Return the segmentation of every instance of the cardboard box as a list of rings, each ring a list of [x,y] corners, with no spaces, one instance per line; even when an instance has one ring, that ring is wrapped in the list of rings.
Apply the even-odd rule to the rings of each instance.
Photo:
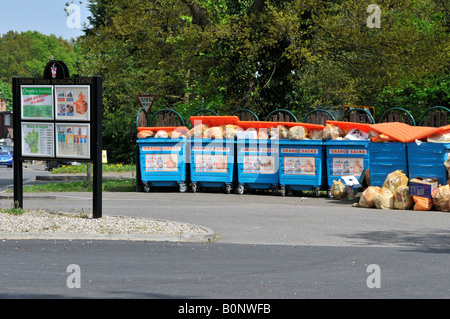
[[[427,178],[418,177],[411,179],[409,182],[409,194],[412,196],[419,196],[423,197],[430,198],[433,191],[439,187],[439,180],[436,178]]]

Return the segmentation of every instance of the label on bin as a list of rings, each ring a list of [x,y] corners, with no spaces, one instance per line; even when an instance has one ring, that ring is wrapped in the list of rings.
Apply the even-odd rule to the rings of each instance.
[[[195,172],[216,173],[227,173],[227,163],[228,159],[227,155],[207,155],[201,154],[203,155],[195,155]]]
[[[278,149],[276,148],[260,148],[253,147],[249,148],[241,148],[240,151],[245,153],[248,152],[252,152],[269,153],[277,153],[278,151]]]
[[[284,157],[284,174],[291,175],[316,175],[316,171],[315,158],[313,157]]]
[[[214,152],[229,152],[230,150],[230,148],[228,147],[205,147],[195,146],[191,148],[193,149],[191,150],[195,151],[199,151]]]
[[[364,169],[364,158],[344,158],[338,157],[332,159],[332,168],[334,176],[355,176],[359,177]]]
[[[146,172],[158,172],[165,171],[174,172],[178,171],[178,156],[170,154],[145,154],[145,168]]]
[[[264,156],[253,155],[249,156],[244,156],[243,171],[245,173],[268,174],[275,174],[277,168],[275,166],[276,162],[275,160],[275,156]]]
[[[282,148],[281,151],[281,153],[288,153],[293,154],[291,153],[302,154],[318,154],[318,149],[306,149],[288,148]]]
[[[180,151],[181,149],[181,147],[175,146],[162,146],[164,147],[158,146],[143,146],[142,149],[142,151]]]
[[[329,154],[352,154],[350,155],[361,154],[365,155],[367,154],[367,150],[365,149],[330,149],[329,152]]]

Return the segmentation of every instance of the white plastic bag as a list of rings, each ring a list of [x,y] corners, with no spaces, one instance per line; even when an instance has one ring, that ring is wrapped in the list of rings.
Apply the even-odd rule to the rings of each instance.
[[[345,135],[345,139],[352,140],[368,140],[369,138],[369,134],[356,128],[350,130],[346,136]]]

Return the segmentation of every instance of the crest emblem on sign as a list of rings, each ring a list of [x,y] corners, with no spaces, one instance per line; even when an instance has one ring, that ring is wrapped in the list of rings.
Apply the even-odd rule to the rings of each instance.
[[[51,68],[52,78],[56,78],[57,68],[54,63],[53,66]]]

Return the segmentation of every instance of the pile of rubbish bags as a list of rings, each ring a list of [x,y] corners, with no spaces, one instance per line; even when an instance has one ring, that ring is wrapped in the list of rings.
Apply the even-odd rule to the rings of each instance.
[[[182,137],[189,138],[198,138],[215,139],[219,138],[232,139],[284,139],[301,140],[305,139],[318,140],[324,140],[323,132],[325,126],[306,123],[288,122],[240,121],[238,117],[232,116],[196,116],[190,118],[193,128],[189,130],[187,127],[138,127],[137,138],[178,138]]]
[[[425,211],[436,210],[446,212],[450,212],[450,185],[441,185],[432,192],[431,197],[427,197],[412,195],[410,195],[408,183],[409,179],[400,169],[389,174],[388,175],[382,187],[374,186],[369,186],[363,191],[359,200],[359,207],[383,209],[391,209],[406,210]]]

